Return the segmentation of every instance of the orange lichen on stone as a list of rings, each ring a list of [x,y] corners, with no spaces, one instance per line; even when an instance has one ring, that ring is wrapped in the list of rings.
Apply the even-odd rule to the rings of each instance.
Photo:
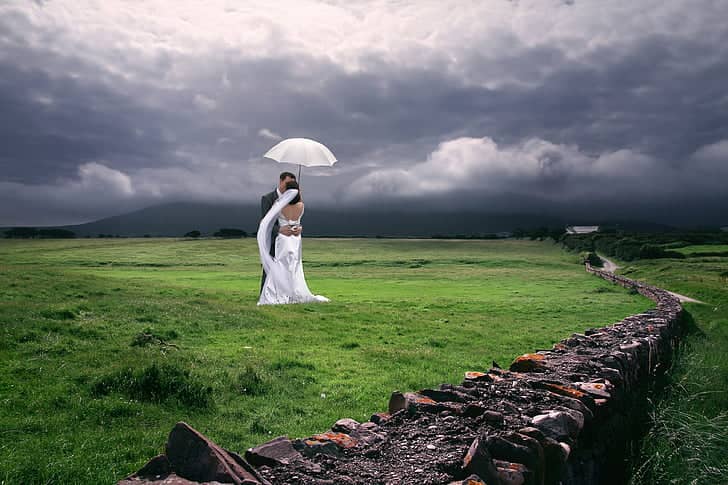
[[[545,383],[544,386],[549,390],[557,394],[578,399],[580,399],[587,395],[585,392],[581,391],[561,385],[552,383]]]
[[[334,443],[338,446],[342,448],[351,448],[357,445],[359,441],[344,433],[327,432],[325,433],[319,434],[312,436],[312,439],[306,440],[306,444],[311,445],[315,444],[317,440],[319,442],[330,441]]]
[[[474,371],[467,371],[469,372],[465,372],[465,379],[472,380],[476,380],[481,379],[487,376],[487,374],[482,372]]]
[[[527,354],[524,354],[516,358],[510,366],[510,370],[516,372],[531,372],[535,370],[545,369],[543,362],[545,358],[542,354],[531,353]]]
[[[434,400],[428,397],[415,393],[409,394],[409,392],[407,398],[409,398],[414,402],[420,404],[435,404],[438,403]]]

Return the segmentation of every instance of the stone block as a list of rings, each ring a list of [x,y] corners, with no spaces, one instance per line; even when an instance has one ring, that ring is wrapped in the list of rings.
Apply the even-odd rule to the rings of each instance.
[[[515,372],[529,373],[530,372],[545,372],[547,368],[545,364],[545,356],[537,353],[530,353],[528,354],[524,354],[516,358],[510,366],[510,371]]]
[[[233,483],[237,485],[257,485],[265,482],[250,465],[241,464],[223,449],[184,422],[180,422],[175,425],[169,436],[166,446],[166,454],[170,464],[175,473],[181,477],[189,480],[201,482],[217,481],[223,483]]]
[[[486,445],[487,437],[482,436],[475,439],[471,444],[462,462],[462,468],[468,472],[475,474],[484,479],[488,483],[499,483],[498,473]]]
[[[531,420],[531,424],[535,427],[539,428],[546,436],[559,440],[570,439],[575,439],[579,434],[583,426],[583,416],[575,411],[571,413],[560,411],[552,410],[536,416]],[[581,420],[576,416],[581,416]]]
[[[293,442],[285,436],[280,436],[264,444],[248,449],[245,454],[245,459],[254,466],[273,466],[286,465],[302,458],[302,454],[295,450],[293,446]]]

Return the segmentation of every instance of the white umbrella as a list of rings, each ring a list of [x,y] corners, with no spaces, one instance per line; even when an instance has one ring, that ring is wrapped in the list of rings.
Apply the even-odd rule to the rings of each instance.
[[[299,165],[299,172],[298,176],[300,182],[301,167],[304,166],[310,167],[315,166],[331,166],[338,161],[331,151],[324,145],[316,141],[305,138],[290,138],[282,141],[277,144],[265,153],[264,157],[274,160],[280,163],[289,163]]]

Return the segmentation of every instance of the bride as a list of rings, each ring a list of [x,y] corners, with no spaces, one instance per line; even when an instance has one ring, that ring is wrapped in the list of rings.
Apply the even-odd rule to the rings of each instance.
[[[269,253],[272,226],[277,219],[280,227],[287,226],[294,228],[299,225],[304,211],[304,207],[297,182],[291,181],[286,184],[286,191],[282,194],[263,218],[260,223],[257,234],[257,239],[261,261],[265,272],[267,276],[257,305],[300,303],[313,302],[329,302],[328,298],[318,295],[313,295],[306,284],[302,264],[301,235],[286,236],[280,232],[275,241],[275,259]]]

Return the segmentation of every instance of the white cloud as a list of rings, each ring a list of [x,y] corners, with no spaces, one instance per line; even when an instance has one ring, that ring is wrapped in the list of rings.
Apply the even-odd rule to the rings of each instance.
[[[582,152],[577,146],[557,144],[535,138],[510,146],[499,146],[489,137],[478,138],[462,137],[443,142],[422,162],[410,164],[407,168],[378,169],[355,181],[348,191],[357,199],[368,199],[380,196],[421,198],[459,192],[489,196],[520,194],[531,197],[536,196],[552,200],[565,200],[587,196],[595,197],[625,194],[653,193],[674,188],[663,185],[674,178],[674,173],[653,157],[626,149],[594,155]]]
[[[694,159],[701,160],[706,160],[719,162],[723,162],[724,165],[728,165],[728,140],[722,140],[715,143],[704,146],[698,149],[693,156]]]
[[[95,162],[91,162],[80,165],[78,170],[80,178],[77,186],[84,190],[96,191],[104,193],[107,195],[117,195],[125,197],[133,196],[135,192],[130,177],[122,172],[108,167],[102,164]]]
[[[492,86],[502,82],[530,82],[522,74],[523,66],[512,62],[522,50],[546,47],[560,51],[568,58],[575,59],[606,46],[627,45],[638,39],[664,35],[673,38],[691,38],[707,30],[724,36],[728,27],[722,20],[725,13],[722,1],[704,1],[687,6],[680,0],[645,0],[638,2],[565,2],[557,0],[491,1],[486,2],[438,1],[396,2],[377,0],[365,2],[293,0],[259,0],[233,4],[226,0],[193,1],[148,0],[134,3],[120,0],[58,0],[40,5],[24,0],[9,0],[0,12],[21,12],[30,17],[27,41],[36,46],[52,42],[58,54],[73,52],[100,65],[107,74],[174,87],[182,86],[197,74],[184,61],[185,57],[234,57],[256,59],[307,56],[329,60],[351,72],[371,68],[373,58],[395,67],[421,69],[432,65],[478,84]],[[535,57],[528,71],[529,76],[545,76],[556,68],[548,56]],[[217,73],[224,87],[231,84],[226,72]],[[491,68],[482,68],[484,59]]]
[[[215,110],[217,106],[217,102],[213,99],[201,94],[196,94],[194,97],[194,102],[196,106],[202,110],[207,111],[211,111]]]
[[[264,138],[272,140],[281,140],[282,136],[266,128],[265,128],[258,130],[258,135]]]

